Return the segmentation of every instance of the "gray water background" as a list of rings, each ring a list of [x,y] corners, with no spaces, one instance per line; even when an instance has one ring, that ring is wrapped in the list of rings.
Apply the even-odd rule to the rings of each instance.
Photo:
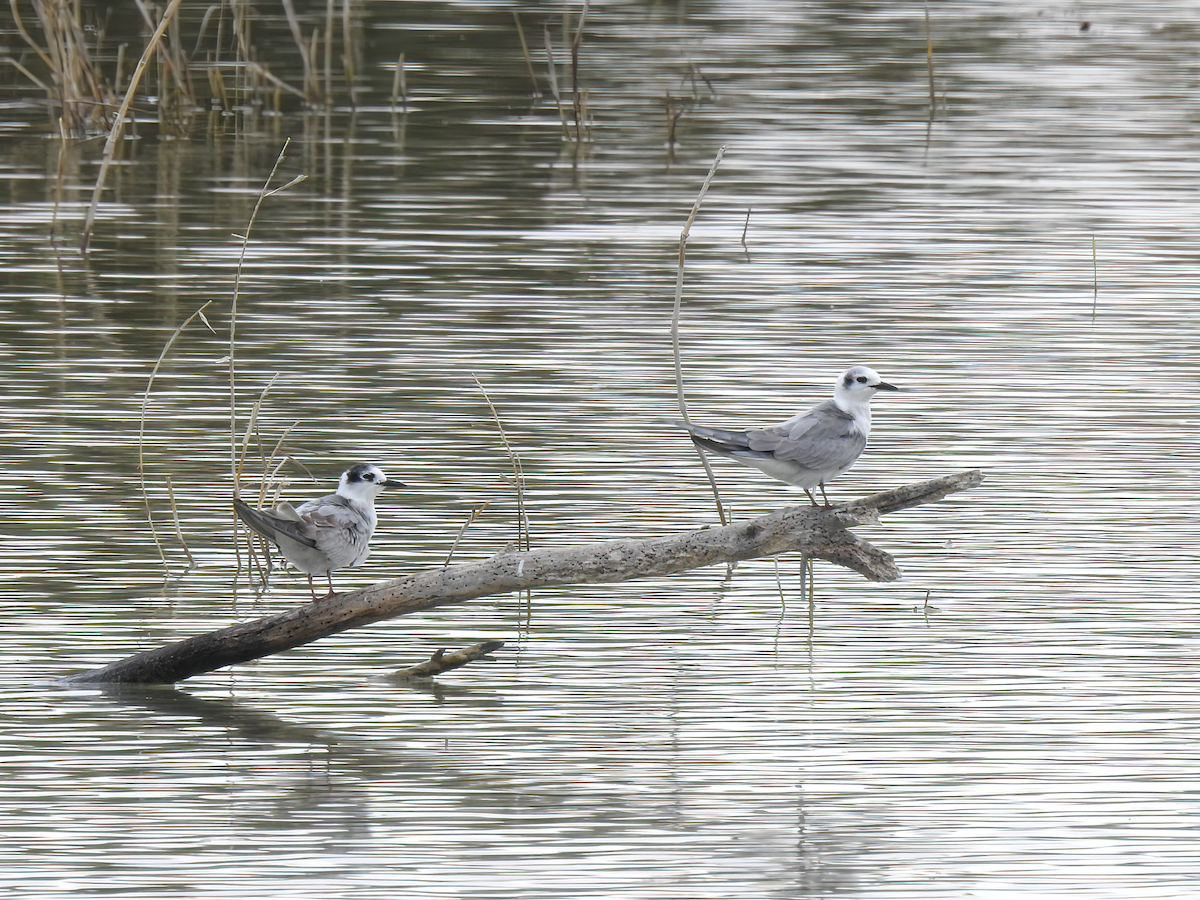
[[[357,7],[366,53],[356,109],[201,118],[187,140],[161,140],[148,124],[113,177],[86,262],[73,247],[98,166],[99,141],[75,145],[64,162],[68,191],[50,238],[59,150],[43,102],[9,70],[0,97],[1,466],[6,522],[0,533],[1,890],[10,897],[723,898],[1193,897],[1200,868],[1196,448],[1200,15],[1191,3],[933,3],[936,104],[931,116],[922,9],[882,3],[592,3],[580,60],[592,126],[583,147],[565,142],[553,102],[531,87],[507,3],[374,3]],[[682,322],[685,379],[692,416],[719,424],[769,423],[825,396],[843,367],[864,361],[907,391],[877,401],[871,448],[830,490],[836,500],[977,466],[988,475],[982,487],[858,531],[897,558],[905,579],[882,586],[818,563],[815,605],[804,602],[793,557],[617,585],[567,587],[431,610],[167,688],[113,694],[54,685],[55,678],[303,601],[304,579],[283,572],[261,597],[237,568],[229,510],[229,327],[233,282],[247,221],[286,139],[277,182],[308,180],[264,201],[245,252],[237,325],[238,424],[266,386],[259,431],[291,455],[285,497],[323,494],[347,463],[371,459],[412,488],[384,500],[372,559],[337,579],[343,589],[442,564],[472,511],[488,503],[455,549],[457,560],[484,559],[517,537],[510,461],[478,378],[522,461],[533,541],[540,546],[671,533],[716,520],[691,445],[655,420],[676,413],[669,327],[680,229],[720,146],[727,149],[689,242]],[[386,677],[442,648],[484,639],[507,642],[495,657],[415,689]],[[717,464],[724,498],[744,517],[797,501],[795,493],[751,471]],[[562,7],[528,5],[520,13],[536,48],[543,23],[561,27]],[[174,330],[207,301],[206,318],[180,333],[142,409],[149,376]],[[152,509],[168,565],[161,562],[139,496],[139,433]],[[407,54],[408,108],[393,110],[390,94],[397,53]],[[688,99],[674,148],[666,146],[665,96]],[[199,565],[190,570],[172,525],[167,475],[184,539]]]

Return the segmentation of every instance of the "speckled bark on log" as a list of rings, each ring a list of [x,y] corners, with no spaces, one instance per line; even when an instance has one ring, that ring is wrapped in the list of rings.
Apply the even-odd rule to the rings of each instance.
[[[605,541],[525,551],[505,551],[486,560],[430,570],[309,603],[275,615],[241,623],[141,653],[66,679],[71,683],[172,683],[209,671],[277,653],[356,627],[430,608],[492,595],[574,583],[609,583],[670,574],[705,566],[797,552],[845,566],[875,581],[891,581],[901,576],[892,557],[851,533],[849,527],[877,522],[879,515],[932,502],[979,484],[984,478],[977,469],[891,490],[829,509],[801,506],[787,507],[748,521],[661,537]]]

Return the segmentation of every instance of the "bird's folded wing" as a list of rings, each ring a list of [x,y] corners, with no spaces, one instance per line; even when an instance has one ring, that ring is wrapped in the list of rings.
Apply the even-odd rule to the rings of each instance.
[[[815,469],[852,462],[860,455],[866,445],[866,437],[855,427],[851,418],[812,418],[799,419],[785,432],[776,428],[747,431],[750,449],[769,452],[777,459],[793,461],[805,467]]]
[[[289,518],[282,518],[270,512],[254,509],[235,497],[234,506],[240,518],[254,531],[272,541],[278,543],[281,537],[311,548],[317,548],[317,536],[311,524],[303,519],[294,520]]]
[[[310,526],[320,546],[324,549],[347,547],[360,547],[368,541],[370,536],[367,532],[367,524],[362,515],[351,507],[340,497],[332,496],[304,504],[299,508],[299,514]]]
[[[686,429],[695,436],[728,445],[733,448],[745,448],[749,447],[746,433],[687,423],[677,420],[675,424]]]

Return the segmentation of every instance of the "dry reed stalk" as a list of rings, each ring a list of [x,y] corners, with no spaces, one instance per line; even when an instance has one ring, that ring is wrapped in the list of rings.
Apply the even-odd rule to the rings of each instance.
[[[397,98],[400,98],[401,106],[402,110],[407,111],[407,96],[405,70],[405,53],[401,52],[398,58],[393,80],[391,107],[394,110],[397,104]]]
[[[550,88],[559,116],[564,139],[571,140],[570,131],[562,105],[560,92],[558,87],[552,40],[547,26],[544,30],[544,39],[548,69],[548,80]]]
[[[157,48],[158,72],[158,98],[157,111],[160,128],[167,134],[182,134],[184,129],[184,116],[182,111],[184,107],[194,108],[196,100],[187,58],[181,47],[178,17],[173,15]],[[149,29],[155,27],[152,15],[144,0],[133,0]]]
[[[211,331],[215,332],[204,316],[204,310],[214,301],[207,301],[182,323],[174,332],[164,346],[149,377],[142,401],[139,420],[138,449],[138,461],[139,483],[153,540],[165,569],[169,572],[166,556],[155,526],[146,484],[145,461],[144,455],[146,416],[149,402],[155,379],[172,346],[183,331],[198,317]],[[171,504],[173,513],[175,508],[173,497]],[[176,528],[179,532],[178,520],[176,515]],[[188,553],[189,561],[192,554]],[[182,535],[180,531],[180,538],[182,543]],[[184,548],[187,553],[186,543]]]
[[[71,136],[84,137],[92,125],[103,123],[107,104],[101,77],[91,59],[87,34],[82,25],[79,6],[71,0],[42,0],[34,3],[34,8],[45,42],[45,49],[35,41],[26,28],[16,0],[9,1],[17,31],[51,73],[53,85],[49,85],[37,78],[18,62],[10,60],[14,67],[21,71],[58,103],[66,129]]]
[[[667,92],[665,100],[665,109],[667,120],[667,137],[666,142],[668,147],[673,147],[677,144],[676,132],[677,124],[686,108],[685,104],[681,103],[677,105],[669,92]]]
[[[274,108],[279,109],[279,91],[285,91],[303,100],[305,99],[304,92],[288,84],[274,75],[267,68],[255,61],[246,61],[242,66],[248,71],[269,83],[276,89]],[[259,93],[258,88],[252,88],[251,93],[255,94]]]
[[[515,453],[508,440],[497,410],[477,376],[471,375],[483,396],[492,413],[494,421],[508,454],[514,475],[518,512],[518,527],[517,544],[518,548],[528,549],[531,545],[530,532],[524,501],[524,488],[523,469],[519,455]]]
[[[223,75],[219,67],[214,65],[207,67],[208,78],[210,87],[213,97],[218,103],[221,110],[226,112],[230,109],[228,93],[227,94]]]
[[[342,50],[344,77],[349,94],[351,107],[356,106],[355,80],[357,73],[357,63],[354,45],[351,38],[352,30],[351,0],[343,0],[342,9]]]
[[[588,0],[584,0],[578,23],[570,46],[573,101],[573,106],[575,118],[575,137],[577,145],[582,143],[584,137],[583,132],[583,124],[586,118],[586,98],[581,92],[579,86],[579,52],[582,41],[584,24],[588,11]]]
[[[332,67],[333,63],[332,42],[335,13],[335,0],[326,0],[324,36],[324,48],[323,75],[326,96],[332,98]]]
[[[176,535],[185,554],[188,560],[188,569],[194,568],[196,564],[184,537],[179,518],[178,511],[170,475],[168,473],[165,478],[169,504],[175,529]]]
[[[674,363],[676,379],[677,400],[681,416],[685,421],[689,421],[684,390],[680,347],[679,332],[686,253],[686,244],[690,230],[725,152],[725,147],[721,146],[705,179],[681,232],[679,246],[677,277],[671,329]],[[721,525],[727,524],[726,514],[720,498],[714,474],[705,453],[697,446],[696,451],[707,474],[716,504]]]
[[[322,93],[318,87],[316,73],[314,72],[311,78],[312,83],[311,90],[315,103],[319,102],[327,106],[332,102],[332,95],[328,92]],[[310,38],[309,58],[315,58],[317,54],[318,46],[321,37],[318,29],[314,28]],[[306,94],[310,90],[306,88]],[[307,74],[305,79],[308,80]]]
[[[466,531],[477,519],[489,505],[491,501],[485,501],[484,503],[473,509],[470,515],[460,528],[447,555],[444,566],[449,566],[452,560],[455,551]]]
[[[239,485],[252,438],[259,438],[256,442],[258,446],[260,459],[264,463],[263,467],[265,471],[265,457],[262,450],[262,443],[257,428],[257,424],[262,405],[278,377],[276,372],[262,390],[251,408],[246,427],[242,437],[241,450],[236,469],[236,476],[234,486],[236,494],[240,494]],[[264,485],[259,498],[261,503],[262,494],[265,489]]]
[[[518,11],[514,9],[512,12],[522,49],[528,72],[535,96],[539,93],[539,88],[537,79],[525,35]]]
[[[245,235],[241,235],[242,241],[238,262],[236,267],[230,317],[228,362],[230,407],[229,412],[231,448],[231,475],[236,487],[238,471],[237,435],[236,383],[236,329],[241,277],[250,236],[259,211],[265,199],[291,187],[307,178],[306,174],[297,176],[286,184],[273,190],[268,189],[290,145],[290,137],[285,142],[259,194],[248,222]]]
[[[265,199],[306,179],[306,175],[299,175],[281,187],[267,191],[290,145],[290,137],[285,142],[260,192],[252,211],[242,243],[236,269],[230,316],[228,366],[229,394],[229,413],[231,461],[231,475],[235,496],[239,483],[240,470],[237,446],[236,361],[236,327],[242,270],[251,232],[261,206]],[[236,540],[240,521],[234,513],[233,518],[235,539],[234,543],[238,569],[241,570],[241,558],[240,543]]]
[[[55,235],[57,228],[57,214],[63,197],[66,161],[69,150],[68,136],[64,121],[60,116],[59,125],[60,142],[55,184],[54,201],[49,232],[51,236]]]
[[[304,37],[292,0],[281,0],[284,13],[295,44],[300,54],[303,72],[303,94],[307,102],[316,104],[320,101],[319,91],[312,61],[313,50]],[[311,40],[316,41],[316,34],[315,29]]]
[[[924,2],[924,19],[926,36],[927,66],[929,92],[930,114],[932,116],[936,107],[936,98],[934,72],[933,49],[928,2]]]
[[[132,104],[135,92],[151,56],[181,4],[182,0],[171,0],[157,28],[138,62],[123,100],[106,140],[101,166],[86,215],[80,247],[81,254],[87,255],[93,222],[103,189],[107,174],[123,131],[125,119]]]

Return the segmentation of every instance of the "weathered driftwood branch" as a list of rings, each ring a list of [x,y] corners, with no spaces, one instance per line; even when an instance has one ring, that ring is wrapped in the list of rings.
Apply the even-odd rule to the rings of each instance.
[[[979,484],[984,478],[977,469],[890,490],[830,509],[801,506],[787,507],[751,520],[663,537],[604,541],[564,547],[502,552],[484,561],[425,571],[300,606],[282,613],[241,623],[139,654],[66,679],[72,683],[173,683],[198,674],[280,652],[356,627],[438,606],[468,601],[484,596],[573,583],[609,583],[680,572],[717,563],[729,563],[794,551],[845,566],[875,581],[891,581],[901,576],[892,557],[846,530],[853,526],[878,522],[878,515],[928,503]]]
[[[447,651],[439,648],[427,661],[398,671],[392,674],[391,679],[402,680],[421,678],[428,678],[463,666],[487,656],[504,645],[503,641],[492,640],[475,643],[459,650]]]

